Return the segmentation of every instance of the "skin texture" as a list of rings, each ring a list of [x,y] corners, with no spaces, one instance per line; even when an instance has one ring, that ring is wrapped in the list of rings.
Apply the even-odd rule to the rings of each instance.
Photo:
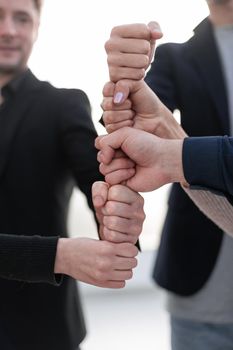
[[[162,139],[143,131],[127,127],[116,131],[106,136],[100,137],[96,139],[96,146],[100,151],[98,155],[98,159],[100,163],[100,171],[105,175],[106,181],[112,184],[126,181],[126,185],[135,191],[144,192],[154,190],[168,183],[175,182],[185,182],[182,166],[182,150],[183,140],[172,140]],[[134,161],[135,165],[135,169],[125,169],[120,163],[121,157],[117,164],[113,161],[115,157],[115,153],[120,147],[125,155]]]
[[[100,162],[100,170],[105,176],[106,181],[112,184],[125,180],[128,187],[137,191],[151,191],[169,182],[181,182],[186,185],[182,165],[182,148],[183,140],[187,135],[175,120],[172,114],[145,83],[142,79],[150,61],[152,50],[151,43],[153,23],[148,25],[136,24],[115,27],[105,46],[108,57],[109,73],[111,81],[104,86],[103,93],[104,98],[102,104],[103,112],[103,120],[107,130],[111,135],[97,139],[96,146],[100,151],[98,158]],[[125,164],[128,157],[135,163],[135,167]],[[134,58],[138,60],[141,64],[135,65]],[[135,129],[145,130],[146,134]],[[134,129],[126,128],[130,126]]]
[[[142,224],[145,218],[143,207],[144,201],[140,195],[122,185],[110,186],[103,182],[97,182],[93,184],[92,192],[93,200],[96,211],[96,215],[100,224],[100,231],[101,241],[87,238],[61,238],[58,243],[56,260],[54,269],[55,273],[63,273],[83,282],[106,288],[124,288],[126,279],[127,280],[133,277],[133,270],[137,265],[136,255],[138,254],[138,249],[134,246],[142,229]]]

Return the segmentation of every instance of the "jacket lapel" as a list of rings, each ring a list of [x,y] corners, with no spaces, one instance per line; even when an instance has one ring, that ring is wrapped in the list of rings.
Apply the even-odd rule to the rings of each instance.
[[[188,50],[188,54],[190,54],[190,59],[193,61],[203,78],[203,81],[206,86],[212,100],[217,110],[217,114],[220,120],[224,134],[229,134],[230,130],[229,119],[229,114],[226,90],[224,80],[224,75],[222,69],[221,63],[216,44],[214,37],[212,26],[209,20],[205,19],[195,30],[195,35],[190,41],[190,46]],[[196,54],[198,51],[198,55]]]
[[[35,89],[39,87],[40,83],[33,75],[29,70],[25,77],[16,94],[12,98],[10,103],[6,106],[4,111],[2,115],[0,114],[0,178],[1,178],[6,168],[7,162],[10,156],[10,152],[13,141],[20,124],[27,112],[33,102],[32,96],[35,92]]]

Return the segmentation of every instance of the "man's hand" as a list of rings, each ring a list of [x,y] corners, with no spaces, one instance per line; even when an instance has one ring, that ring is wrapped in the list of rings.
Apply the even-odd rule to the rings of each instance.
[[[116,82],[122,79],[128,79],[139,80],[144,78],[145,72],[149,66],[154,54],[155,41],[163,36],[159,24],[156,22],[151,22],[147,25],[143,24],[134,24],[118,26],[113,28],[109,39],[105,44],[105,48],[108,58],[109,74],[111,82]]]
[[[162,139],[143,131],[125,127],[110,134],[96,139],[96,146],[100,151],[98,155],[98,160],[100,163],[100,170],[105,176],[106,181],[110,184],[120,183],[122,181],[126,181],[126,185],[134,191],[143,192],[154,190],[168,183],[177,182],[186,183],[183,173],[182,160],[182,152],[183,140],[172,140]],[[132,176],[132,169],[125,169],[120,163],[121,159],[119,159],[117,165],[114,161],[115,153],[120,148],[136,165],[134,171],[136,172]]]
[[[100,229],[99,232],[101,239],[117,243],[127,242],[135,244],[137,241],[142,230],[143,223],[145,219],[145,214],[143,209],[144,201],[141,195],[135,192],[123,185],[115,185],[110,187],[107,183],[101,182],[96,182],[93,184],[92,191],[93,203],[96,211],[96,215],[100,225]]]
[[[109,288],[123,288],[125,285],[125,281],[131,279],[133,275],[133,270],[137,265],[137,261],[135,257],[138,253],[138,249],[132,243],[114,243],[84,238],[60,238],[58,242],[56,258],[55,263],[54,272],[68,275],[77,280],[100,287]]]
[[[159,99],[143,80],[146,71],[153,57],[156,39],[161,38],[162,34],[159,26],[157,22],[152,22],[147,25],[143,24],[133,24],[120,26],[113,28],[109,39],[105,45],[107,56],[109,70],[110,82],[106,84],[103,90],[103,94],[104,98],[102,104],[103,112],[103,119],[107,132],[109,133],[125,126],[132,126],[156,135],[163,138],[184,138],[186,134],[174,118],[171,112],[163,105]]]

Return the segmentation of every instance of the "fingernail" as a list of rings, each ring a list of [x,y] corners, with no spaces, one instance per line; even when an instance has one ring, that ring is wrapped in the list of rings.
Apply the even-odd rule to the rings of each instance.
[[[122,92],[117,92],[114,97],[114,103],[121,103],[123,99],[123,95],[124,96]]]

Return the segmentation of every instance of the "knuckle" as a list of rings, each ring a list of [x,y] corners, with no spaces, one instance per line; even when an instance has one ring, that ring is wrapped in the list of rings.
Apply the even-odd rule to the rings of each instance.
[[[109,111],[113,110],[113,98],[109,98],[105,100],[104,103],[105,110]]]
[[[107,124],[112,123],[113,120],[114,122],[114,119],[111,112],[105,112],[103,116],[104,122]]]
[[[132,256],[133,257],[137,256],[138,252],[138,248],[136,246],[132,245],[130,248],[130,253]]]
[[[105,166],[104,164],[100,163],[99,168],[99,170],[101,174],[106,175],[106,171]]]
[[[105,50],[107,53],[113,50],[113,46],[111,38],[106,41],[104,46]]]
[[[134,212],[134,216],[136,220],[143,221],[145,220],[146,216],[145,212],[143,211],[145,210],[139,209],[141,210],[136,209]]]
[[[114,231],[110,230],[109,232],[108,230],[108,238],[110,241],[117,242],[117,238],[118,234]]]
[[[111,200],[111,199],[113,200],[117,198],[119,194],[120,186],[121,185],[114,185],[116,186],[112,186],[109,190],[108,195],[108,199]]]
[[[132,279],[133,275],[133,271],[131,270],[127,271],[127,272],[126,276],[125,276],[127,280]]]
[[[147,55],[143,55],[142,58],[142,63],[143,67],[147,67],[149,63],[149,57]]]
[[[105,280],[103,272],[97,269],[94,273],[94,278],[98,281],[104,281]]]
[[[142,43],[141,48],[143,53],[144,53],[148,54],[150,51],[150,47],[151,49],[150,44],[151,43],[147,40],[143,40]]]
[[[119,29],[119,26],[114,26],[111,31],[110,37],[114,36],[118,33]]]
[[[113,125],[106,125],[106,129],[108,133],[112,133],[113,131],[117,130],[117,126]]]
[[[118,76],[117,71],[115,67],[109,66],[109,74],[111,79],[114,83],[118,81]]]
[[[137,74],[137,80],[140,80],[144,78],[145,74],[145,69],[141,69],[137,70],[136,76]]]
[[[108,201],[105,206],[105,208],[107,212],[107,214],[111,215],[115,212],[116,206],[114,202],[110,201]]]

